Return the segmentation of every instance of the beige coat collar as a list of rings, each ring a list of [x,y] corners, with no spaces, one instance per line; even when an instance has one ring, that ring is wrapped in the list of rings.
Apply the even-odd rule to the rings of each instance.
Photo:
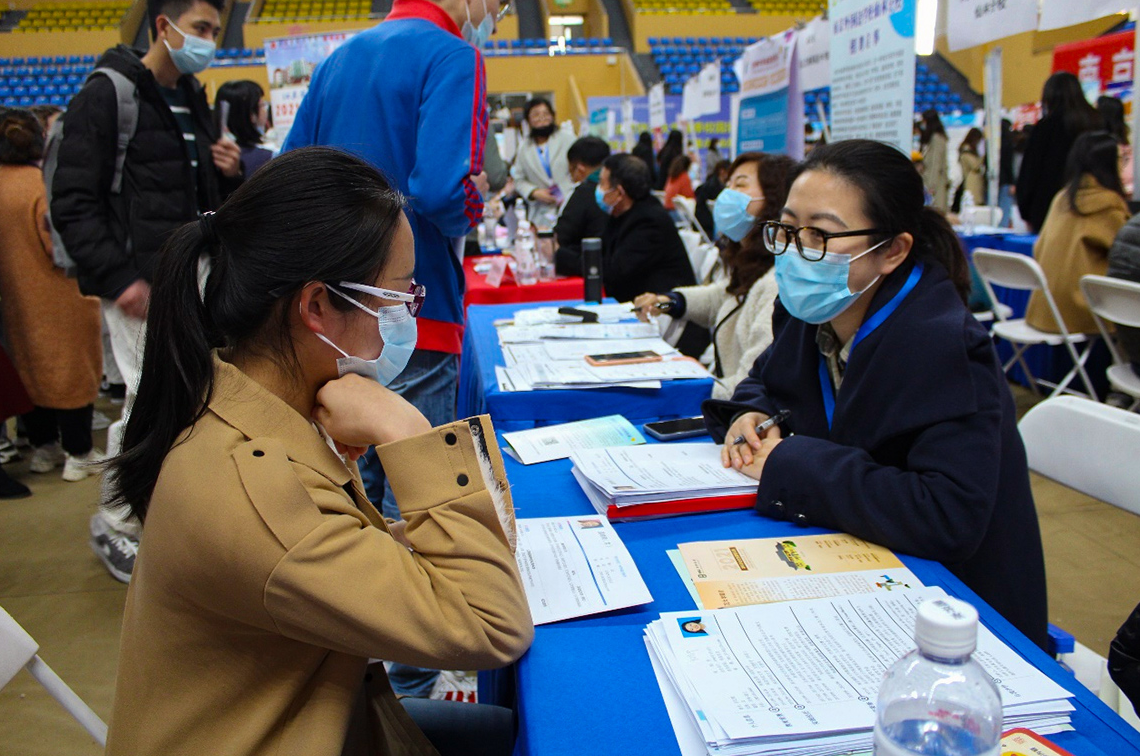
[[[208,409],[249,438],[271,437],[283,444],[289,458],[316,471],[340,487],[355,481],[356,477],[328,444],[310,420],[303,417],[283,400],[249,377],[233,365],[222,360],[214,353],[214,385]]]

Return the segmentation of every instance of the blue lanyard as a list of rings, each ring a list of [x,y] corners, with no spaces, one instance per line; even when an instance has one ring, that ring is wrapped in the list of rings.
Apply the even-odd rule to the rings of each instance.
[[[552,178],[552,169],[549,154],[549,144],[544,145],[536,145],[537,152],[542,165],[548,177]]]
[[[921,277],[924,269],[923,263],[919,262],[915,265],[904,284],[891,300],[861,325],[852,341],[849,356],[858,344],[891,316],[917,284]],[[826,359],[821,353],[819,357],[819,375],[823,401],[829,429],[832,427],[836,400],[836,391],[832,382]]]

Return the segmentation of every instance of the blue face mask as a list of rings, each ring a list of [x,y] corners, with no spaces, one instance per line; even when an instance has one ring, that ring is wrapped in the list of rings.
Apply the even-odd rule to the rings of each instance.
[[[736,242],[740,242],[755,225],[755,217],[747,213],[748,206],[755,198],[737,190],[726,188],[721,191],[714,204],[713,213],[715,228],[717,235],[723,235]]]
[[[375,380],[383,386],[389,386],[406,367],[415,348],[419,336],[416,321],[405,304],[382,307],[375,311],[371,310],[347,295],[330,286],[329,290],[376,318],[383,345],[380,355],[372,361],[349,355],[322,334],[316,334],[318,338],[331,346],[344,356],[336,361],[340,377],[352,373]],[[370,293],[381,290],[352,285]]]
[[[855,256],[830,252],[817,262],[807,261],[792,245],[775,259],[775,273],[780,301],[793,317],[811,324],[821,324],[832,320],[848,308],[879,279],[878,275],[860,292],[851,292],[848,287],[850,267],[853,261],[871,252],[886,243],[888,239]]]
[[[605,202],[605,196],[606,192],[599,186],[595,188],[595,200],[598,207],[607,215],[611,215],[614,206]]]
[[[209,67],[214,57],[216,48],[215,44],[195,36],[187,35],[170,20],[170,26],[176,30],[183,38],[183,44],[181,48],[175,49],[170,46],[169,41],[163,40],[176,68],[183,74],[192,75],[200,73]]]
[[[495,25],[494,18],[489,14],[487,9],[486,0],[483,0],[484,13],[484,17],[477,28],[471,23],[469,7],[465,4],[465,10],[467,14],[467,18],[462,29],[462,35],[465,41],[477,48],[482,48],[491,37],[495,30]]]

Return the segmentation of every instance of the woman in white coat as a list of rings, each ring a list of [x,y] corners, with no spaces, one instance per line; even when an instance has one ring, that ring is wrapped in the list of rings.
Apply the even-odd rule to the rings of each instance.
[[[774,258],[763,245],[760,230],[764,221],[777,219],[786,200],[790,174],[796,163],[784,155],[749,152],[738,156],[731,166],[729,181],[717,199],[713,213],[727,277],[702,285],[679,288],[666,294],[643,293],[633,301],[643,320],[652,315],[666,314],[709,328],[712,333],[711,354],[706,352],[707,363],[717,380],[712,393],[714,398],[729,398],[738,383],[746,377],[754,361],[773,340],[772,312],[777,290],[773,269]]]
[[[530,209],[529,220],[540,228],[552,229],[561,206],[573,191],[574,183],[570,175],[567,153],[576,138],[571,134],[558,129],[554,111],[549,102],[542,98],[535,98],[526,103],[524,115],[530,131],[519,147],[511,173],[518,193],[526,200]]]

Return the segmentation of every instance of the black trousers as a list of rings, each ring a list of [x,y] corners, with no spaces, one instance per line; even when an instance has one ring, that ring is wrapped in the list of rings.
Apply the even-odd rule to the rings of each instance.
[[[63,449],[72,456],[83,456],[93,449],[92,432],[93,403],[78,409],[62,410],[36,406],[32,411],[23,415],[29,441],[33,447],[41,446],[61,441]]]
[[[450,701],[405,697],[399,701],[424,734],[442,756],[510,756],[514,746],[513,714],[511,710],[496,706]]]

